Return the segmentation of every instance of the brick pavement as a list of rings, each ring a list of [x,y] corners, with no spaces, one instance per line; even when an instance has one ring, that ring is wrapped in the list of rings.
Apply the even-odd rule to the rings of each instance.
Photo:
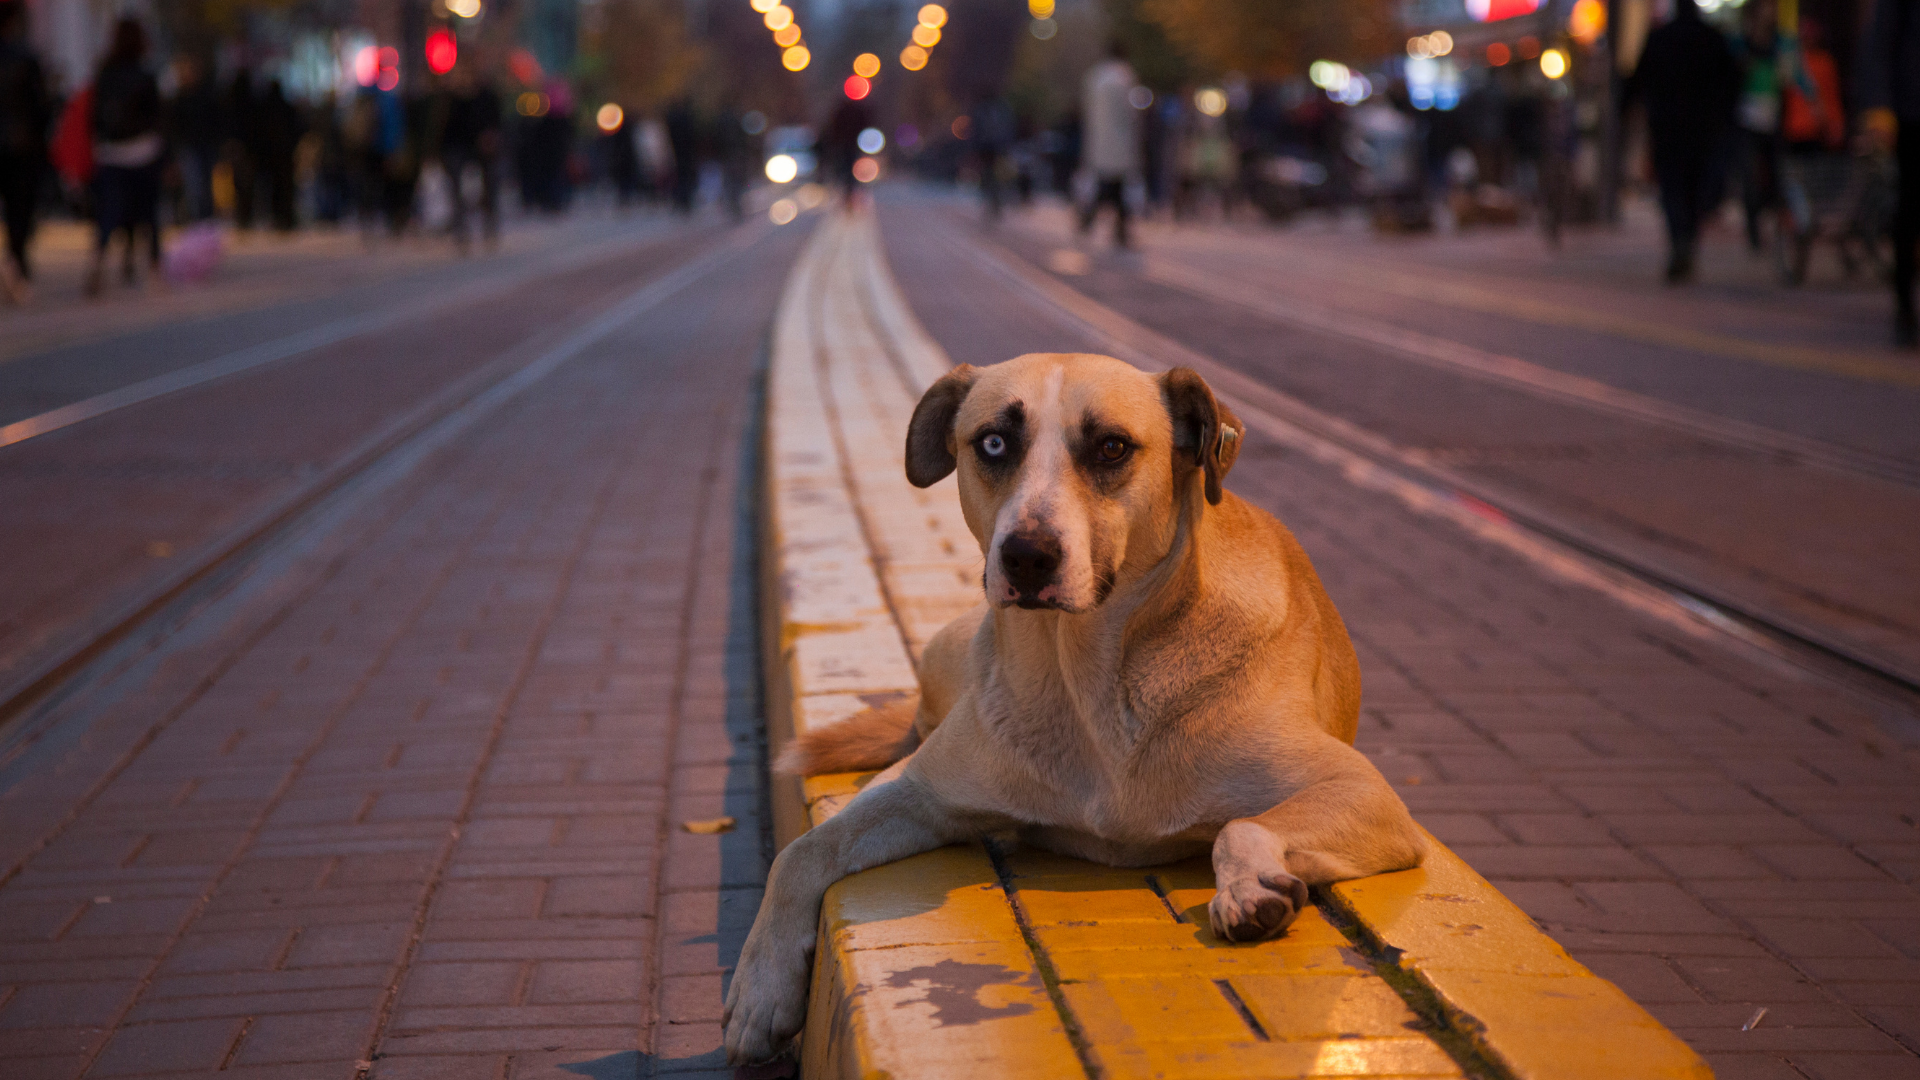
[[[69,748],[0,796],[8,821],[53,823],[9,832],[0,888],[0,1053],[8,1078],[197,1075],[300,1078],[512,1078],[718,1072],[720,982],[754,909],[765,860],[746,479],[752,446],[754,358],[801,229],[781,231],[540,382],[314,542],[311,557],[227,605],[228,624],[189,634],[135,686],[85,703]],[[739,826],[718,836],[685,833],[678,823],[728,814]]]
[[[1375,760],[1428,828],[1497,884],[1583,963],[1618,984],[1711,1060],[1722,1080],[1920,1078],[1920,752],[1891,738],[1872,704],[1645,617],[1446,524],[1358,486],[1295,451],[1255,435],[1242,453],[1229,486],[1283,518],[1306,546],[1355,638],[1366,686],[1359,746]],[[955,362],[990,363],[1024,351],[1103,347],[1100,340],[1045,313],[1044,304],[954,256],[967,234],[901,206],[882,209],[883,236],[905,296]]]
[[[661,231],[600,251],[584,265],[565,266],[520,282],[507,294],[472,297],[429,315],[321,347],[187,392],[169,395],[0,450],[0,499],[16,509],[0,521],[0,546],[12,554],[0,567],[0,686],[99,632],[95,619],[149,593],[182,564],[195,564],[266,507],[299,492],[336,462],[489,363],[536,355],[572,325],[630,288],[631,282],[687,257],[707,236],[701,230]],[[41,360],[11,360],[0,373],[0,408],[16,409],[47,394],[51,407],[106,388],[124,363],[116,355],[52,356],[67,369],[58,378],[34,370]],[[245,319],[236,316],[213,327],[163,327],[118,342],[121,356],[164,354],[195,346],[226,352],[221,340]],[[395,308],[412,294],[394,290]],[[285,330],[305,329],[296,319]]]

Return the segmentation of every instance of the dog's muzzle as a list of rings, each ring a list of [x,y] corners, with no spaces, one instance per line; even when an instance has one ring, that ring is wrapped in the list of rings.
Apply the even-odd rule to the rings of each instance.
[[[1042,596],[1048,588],[1057,584],[1057,576],[1062,560],[1062,549],[1058,537],[1047,533],[1008,534],[1000,544],[1001,571],[1014,594],[1014,600],[1021,608],[1043,608],[1059,606],[1057,598]]]

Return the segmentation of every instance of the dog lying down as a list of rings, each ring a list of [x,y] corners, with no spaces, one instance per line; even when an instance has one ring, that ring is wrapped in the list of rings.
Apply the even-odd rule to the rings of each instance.
[[[837,815],[798,838],[778,856],[726,998],[725,1045],[731,1063],[756,1063],[780,1053],[803,1024],[818,914],[825,889],[848,874],[952,843],[1008,831],[1041,848],[1117,866],[1154,865],[1211,850],[1217,890],[1208,910],[1214,931],[1230,941],[1258,941],[1283,933],[1308,901],[1307,886],[1411,867],[1421,862],[1425,845],[1400,798],[1353,746],[1361,692],[1357,660],[1342,622],[1298,542],[1276,519],[1222,489],[1245,430],[1196,373],[1182,367],[1154,377],[1108,356],[1035,353],[984,368],[957,367],[927,389],[907,430],[906,477],[924,488],[956,471],[964,515],[985,556],[985,603],[937,632],[920,659],[918,699],[872,710],[794,740],[779,766],[803,774],[887,767]]]

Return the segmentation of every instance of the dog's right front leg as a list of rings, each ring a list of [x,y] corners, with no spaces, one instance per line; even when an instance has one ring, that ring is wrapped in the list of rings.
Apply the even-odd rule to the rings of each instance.
[[[740,1065],[764,1061],[778,1054],[802,1027],[821,900],[828,887],[845,876],[979,834],[982,824],[940,802],[926,786],[907,775],[870,786],[831,819],[799,837],[778,856],[772,866],[765,895],[734,972],[724,1010],[725,1044],[729,1063]]]

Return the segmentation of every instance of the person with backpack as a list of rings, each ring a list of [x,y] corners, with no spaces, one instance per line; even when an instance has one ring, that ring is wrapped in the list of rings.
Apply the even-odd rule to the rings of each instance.
[[[0,208],[4,213],[7,253],[0,260],[0,293],[14,303],[25,303],[30,297],[31,268],[28,248],[35,222],[37,201],[47,159],[47,133],[51,118],[43,69],[25,39],[25,0],[0,0]]]
[[[161,131],[161,102],[157,79],[144,62],[147,49],[146,33],[137,19],[123,18],[115,25],[110,48],[95,79],[92,124],[95,170],[93,182],[97,230],[93,258],[84,286],[88,297],[101,293],[107,247],[114,232],[125,232],[124,281],[134,282],[135,245],[139,229],[146,229],[148,264],[156,275],[162,262],[158,215],[162,161],[166,147]]]

